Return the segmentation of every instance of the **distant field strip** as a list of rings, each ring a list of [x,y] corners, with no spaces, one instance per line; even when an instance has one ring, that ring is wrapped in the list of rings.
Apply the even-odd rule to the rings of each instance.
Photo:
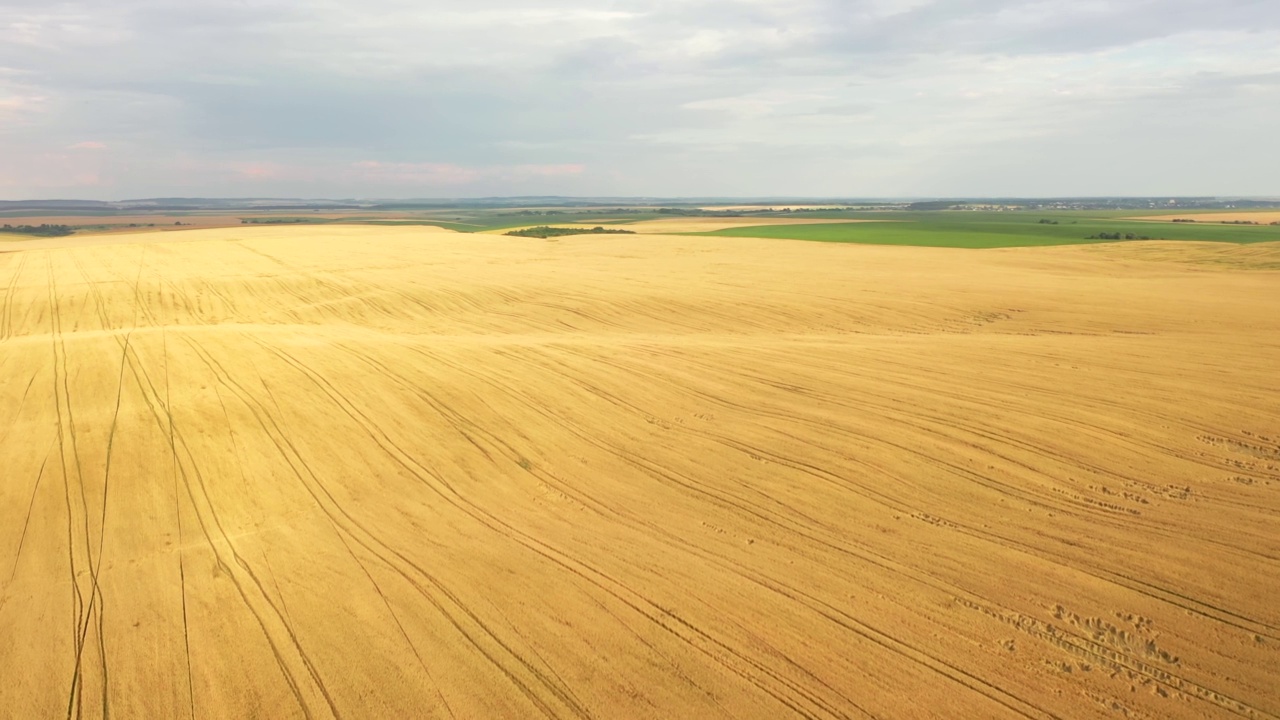
[[[1280,222],[1280,211],[1229,211],[1207,212],[1198,211],[1165,214],[1153,216],[1136,217],[1131,219],[1170,222],[1175,219],[1189,219],[1197,222],[1212,223],[1246,221],[1267,224],[1274,222]]]
[[[966,248],[1024,247],[1102,243],[1115,241],[1096,237],[1101,234],[1119,233],[1154,239],[1210,241],[1239,243],[1280,242],[1280,227],[1195,224],[1154,223],[1130,220],[1111,220],[1087,218],[1055,224],[1040,224],[1032,214],[1023,214],[1016,220],[951,220],[941,217],[889,224],[841,223],[814,225],[763,225],[717,229],[708,233],[721,236],[787,239],[868,244]]]
[[[758,218],[686,217],[660,219],[624,220],[572,223],[551,223],[557,227],[566,227],[588,229],[599,226],[620,228],[643,234],[659,234],[705,232],[767,226],[786,227],[840,223],[847,224],[866,222],[885,222],[881,220],[822,219],[798,218]],[[507,228],[487,231],[494,233],[505,233]]]
[[[202,230],[165,235],[183,240],[0,253],[0,674],[0,717],[96,717],[1107,718],[1280,717],[1280,282],[1270,245],[1209,268],[1194,244],[1020,249],[983,253],[693,236],[570,236],[554,242],[417,228],[331,226]]]

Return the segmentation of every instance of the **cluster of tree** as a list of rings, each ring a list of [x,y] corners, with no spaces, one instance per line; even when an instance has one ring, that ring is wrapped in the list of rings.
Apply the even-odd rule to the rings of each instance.
[[[1193,223],[1198,222],[1194,219],[1176,218],[1171,221],[1177,223]]]
[[[310,223],[324,222],[324,219],[312,218],[298,218],[294,217],[284,218],[278,218],[267,217],[263,218],[241,218],[241,224],[287,224]]]
[[[532,210],[527,209],[504,213],[498,213],[499,216],[540,216],[544,215],[548,216],[566,214],[562,211],[556,210]]]
[[[1148,236],[1143,235],[1139,236],[1133,233],[1104,233],[1089,236],[1085,239],[1116,240],[1148,240],[1153,239]]]
[[[1054,225],[1058,225],[1060,221],[1048,219],[1040,219],[1038,224]]]
[[[54,237],[65,236],[73,234],[75,230],[67,225],[43,224],[37,226],[31,225],[22,225],[14,226],[9,224],[5,224],[0,228],[0,232],[22,234],[43,237]]]
[[[532,228],[510,231],[505,235],[520,237],[548,238],[573,235],[590,234],[635,234],[634,231],[619,229],[609,229],[599,226],[589,229],[540,226]]]

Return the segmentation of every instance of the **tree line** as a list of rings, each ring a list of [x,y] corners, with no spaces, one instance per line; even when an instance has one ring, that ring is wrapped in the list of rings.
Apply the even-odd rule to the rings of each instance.
[[[0,232],[20,234],[43,237],[55,237],[71,235],[76,231],[68,225],[51,224],[31,225],[17,225],[5,224],[0,227]]]
[[[619,229],[607,229],[601,226],[597,226],[591,229],[540,226],[531,228],[510,231],[504,234],[509,236],[542,238],[543,239],[554,237],[587,234],[635,234],[634,231]]]
[[[1139,236],[1133,233],[1123,233],[1118,232],[1110,233],[1104,232],[1089,236],[1085,239],[1095,240],[1093,239],[1108,240],[1151,240],[1151,237],[1144,235]]]

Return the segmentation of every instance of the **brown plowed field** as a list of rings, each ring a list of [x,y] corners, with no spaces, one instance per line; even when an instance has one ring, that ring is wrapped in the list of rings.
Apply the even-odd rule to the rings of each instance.
[[[1277,717],[1280,709],[1280,278],[1276,245],[1229,251],[1190,243],[973,251],[670,236],[575,236],[552,242],[408,228],[333,227],[203,230],[165,235],[186,242],[91,245],[0,254],[0,717],[145,717],[1060,718]]]

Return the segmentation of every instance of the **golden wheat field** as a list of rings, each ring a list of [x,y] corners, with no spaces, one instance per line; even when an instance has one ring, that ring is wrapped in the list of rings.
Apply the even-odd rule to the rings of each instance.
[[[0,255],[0,717],[664,718],[1275,718],[1280,711],[1280,275],[1280,247],[1154,243],[984,251],[862,246],[713,237],[582,236],[550,241],[413,228],[325,227],[198,230],[80,245],[75,238]]]

